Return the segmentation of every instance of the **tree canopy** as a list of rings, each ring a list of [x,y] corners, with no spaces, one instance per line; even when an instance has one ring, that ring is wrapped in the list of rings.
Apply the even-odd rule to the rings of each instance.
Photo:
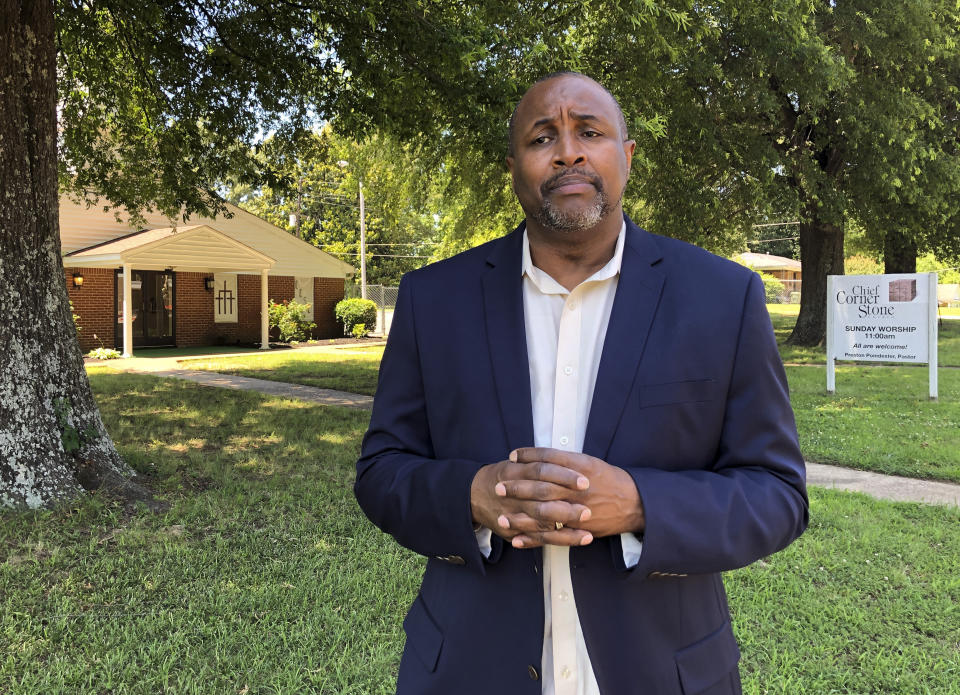
[[[442,208],[434,201],[440,169],[425,169],[426,159],[418,155],[413,145],[403,145],[383,133],[373,134],[359,143],[338,134],[328,125],[317,131],[307,131],[290,140],[273,135],[258,146],[255,157],[272,182],[257,186],[231,182],[224,189],[225,198],[281,227],[288,228],[303,239],[355,266],[359,265],[360,242],[358,192],[362,182],[365,198],[368,284],[396,285],[404,273],[419,267],[432,257],[439,236],[440,222],[434,211]]]
[[[718,253],[733,253],[759,237],[755,223],[799,219],[807,275],[819,287],[828,272],[841,272],[844,226],[858,224],[880,249],[888,234],[908,237],[919,248],[946,257],[960,255],[960,215],[953,191],[960,185],[958,158],[958,9],[948,0],[830,2],[826,0],[601,3],[588,0],[540,4],[375,2],[366,4],[233,2],[143,4],[114,0],[93,6],[79,2],[58,3],[62,184],[137,209],[153,203],[186,213],[218,205],[212,189],[221,181],[285,188],[263,156],[250,157],[250,146],[271,131],[291,143],[304,128],[331,120],[358,139],[375,132],[416,148],[417,159],[445,191],[445,209],[463,214],[442,220],[444,247],[452,252],[490,228],[506,232],[518,217],[504,171],[505,125],[512,105],[531,81],[554,69],[578,69],[601,80],[619,98],[639,147],[624,206],[637,221],[658,232],[692,241]],[[815,342],[822,337],[819,292],[806,299],[796,338]]]
[[[651,228],[717,248],[750,235],[749,224],[772,212],[792,211],[799,222],[801,259],[804,265],[803,306],[792,340],[806,344],[820,343],[824,334],[825,280],[828,273],[842,273],[843,230],[851,219],[879,238],[895,229],[944,255],[960,253],[956,191],[960,185],[958,93],[958,6],[946,0],[831,2],[827,0],[774,0],[770,2],[729,2],[692,5],[687,25],[666,42],[672,49],[653,57],[662,79],[653,81],[642,71],[628,71],[617,80],[632,84],[624,101],[629,109],[662,115],[665,133],[638,132],[638,195],[649,205]],[[624,59],[651,60],[630,42],[622,42]]]

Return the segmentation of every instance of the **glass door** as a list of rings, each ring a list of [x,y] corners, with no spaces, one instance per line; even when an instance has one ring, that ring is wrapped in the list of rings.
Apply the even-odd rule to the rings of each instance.
[[[131,285],[133,324],[133,347],[175,345],[175,283],[173,271],[147,271],[133,270]],[[117,347],[122,349],[123,337],[123,273],[121,269],[116,274],[115,306],[117,319],[115,334]]]

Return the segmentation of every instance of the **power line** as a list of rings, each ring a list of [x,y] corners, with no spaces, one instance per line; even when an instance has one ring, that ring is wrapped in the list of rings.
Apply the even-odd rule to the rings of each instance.
[[[355,209],[359,206],[355,204],[349,204],[324,200],[316,200],[315,203],[319,205],[332,206],[336,206]]]
[[[399,258],[431,258],[431,256],[419,255],[403,255],[381,254],[366,254],[367,257],[376,257]],[[341,252],[326,251],[326,253],[333,255],[340,255],[359,256],[359,253]]]
[[[798,225],[801,223],[798,221],[793,221],[789,222],[781,222],[771,223],[757,224],[751,226],[754,228],[760,228],[776,226],[783,226]]]
[[[779,241],[790,240],[794,240],[799,239],[799,236],[793,236],[791,237],[785,237],[769,239],[757,240],[753,240],[747,242],[749,243],[761,243]]]
[[[441,242],[425,241],[427,242],[388,243],[384,242],[370,243],[366,243],[366,246],[410,246],[431,245],[435,245]],[[319,248],[334,248],[340,245],[330,244],[323,245]]]
[[[366,246],[408,246],[431,245],[435,245],[441,242],[429,241],[424,241],[424,242],[384,243],[367,243]]]

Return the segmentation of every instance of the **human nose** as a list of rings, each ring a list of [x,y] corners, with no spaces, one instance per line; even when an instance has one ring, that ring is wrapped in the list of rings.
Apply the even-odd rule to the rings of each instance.
[[[558,168],[570,167],[583,163],[586,159],[581,140],[573,134],[566,133],[559,136],[557,142],[557,147],[555,151],[554,166]]]

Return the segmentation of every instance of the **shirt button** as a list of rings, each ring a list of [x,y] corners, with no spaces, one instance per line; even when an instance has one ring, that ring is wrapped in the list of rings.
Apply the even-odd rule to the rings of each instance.
[[[567,303],[567,308],[571,310],[575,310],[577,308],[578,304],[575,300],[569,300]]]
[[[569,438],[566,436],[561,436],[559,440],[559,441],[562,446],[566,446],[569,442]]]
[[[567,601],[569,597],[569,593],[565,591],[561,591],[558,596],[558,598],[562,601]]]
[[[571,671],[568,667],[564,666],[561,670],[561,678],[565,680],[569,679],[571,675]]]
[[[563,370],[564,374],[569,376],[574,372],[573,367],[568,365],[569,366],[565,366]]]

